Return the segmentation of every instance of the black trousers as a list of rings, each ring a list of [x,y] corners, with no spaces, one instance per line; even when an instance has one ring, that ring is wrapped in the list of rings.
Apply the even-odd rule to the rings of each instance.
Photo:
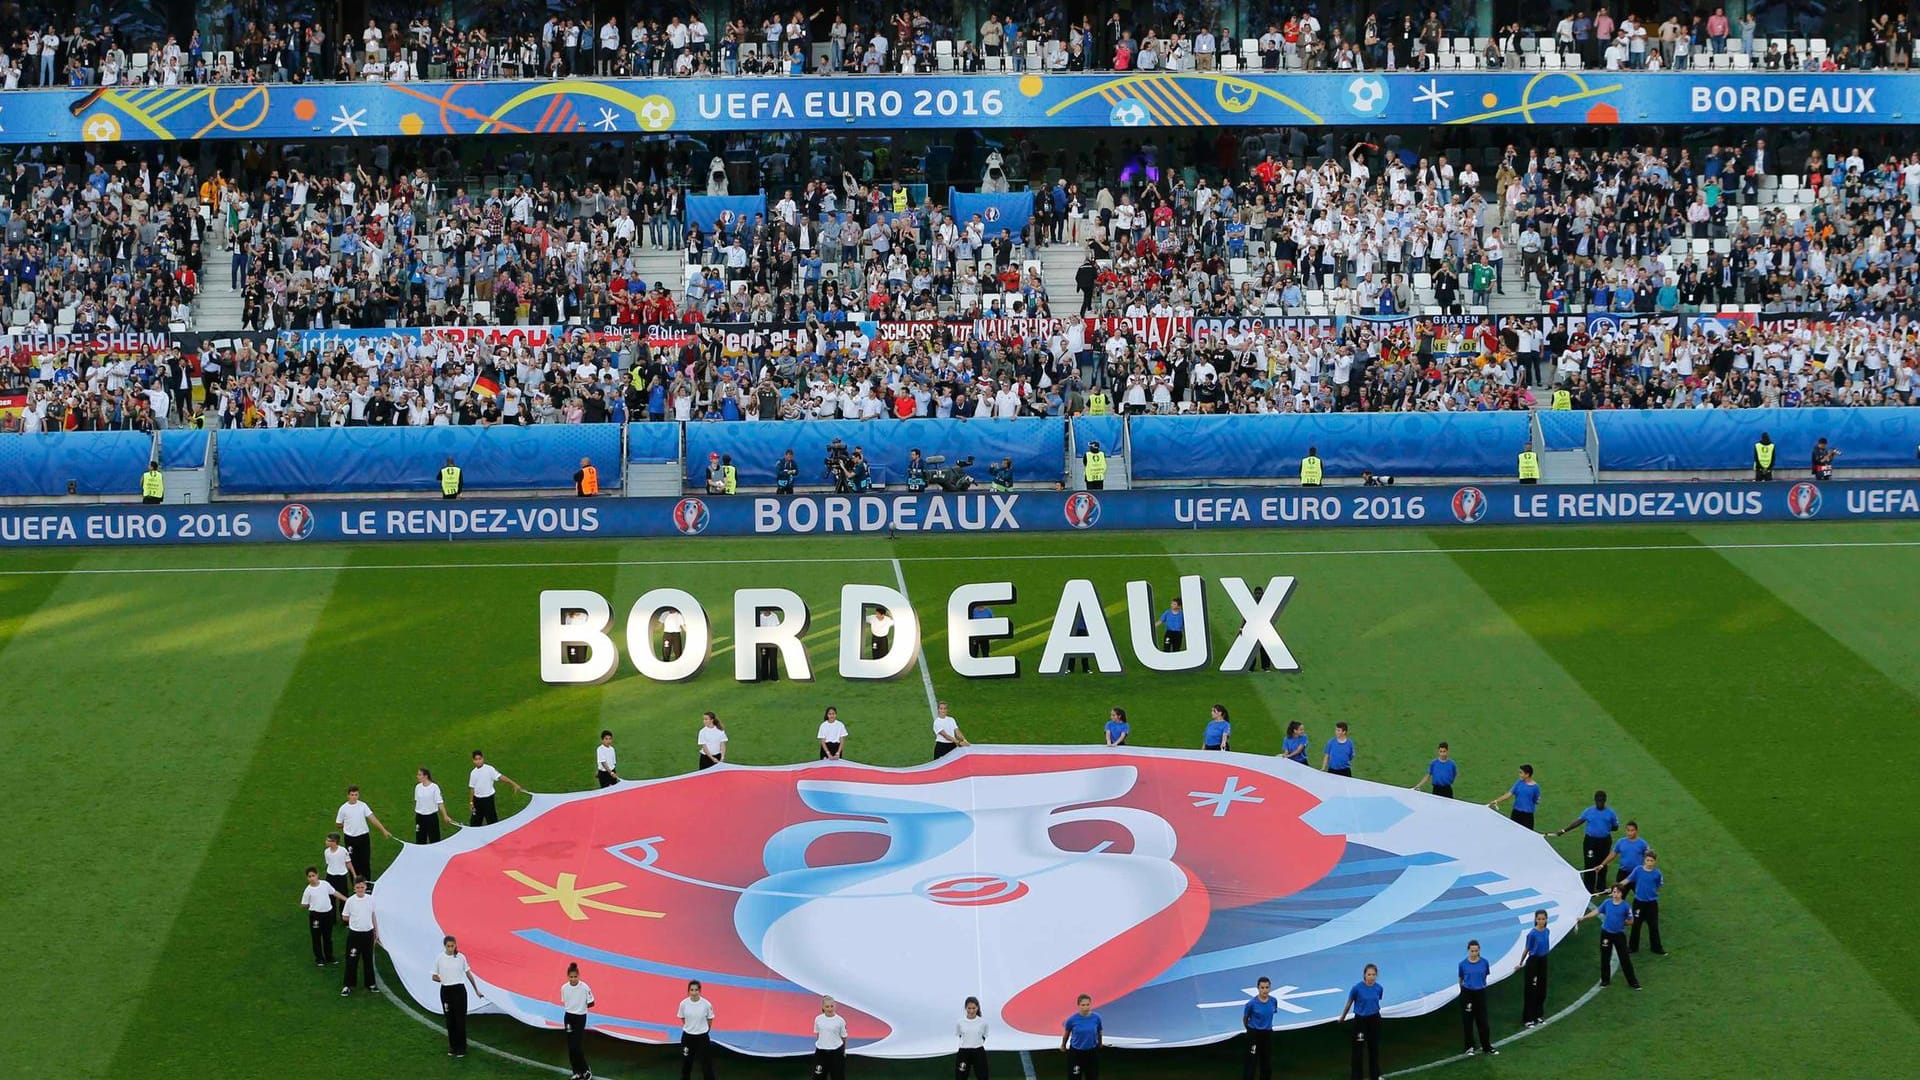
[[[1165,630],[1162,650],[1170,652],[1178,651],[1184,647],[1184,630]]]
[[[340,895],[333,900],[333,909],[336,919],[343,909],[344,901],[341,897],[352,895],[351,881],[347,875],[329,875],[324,878]]]
[[[1086,490],[1104,490],[1104,479],[1092,480],[1085,481]]]
[[[575,1078],[585,1076],[590,1070],[584,1048],[587,1020],[586,1014],[568,1012],[564,1014],[564,1020],[570,1068]]]
[[[447,1029],[450,1052],[457,1056],[464,1056],[467,1050],[467,987],[463,985],[444,985],[440,986],[440,997]]]
[[[837,757],[841,752],[842,743],[837,742],[827,742],[821,748],[819,754],[819,759],[823,760],[828,759],[830,755]]]
[[[1453,785],[1437,784],[1432,785],[1432,793],[1437,796],[1450,799],[1454,797]]]
[[[888,648],[890,637],[870,636],[868,659],[879,659],[884,656]]]
[[[497,823],[499,819],[496,804],[496,795],[475,796],[473,802],[473,811],[470,818],[470,824],[477,826]]]
[[[1272,1080],[1272,1058],[1271,1053],[1272,1031],[1250,1029],[1246,1031],[1248,1049],[1243,1058],[1243,1080]]]
[[[1599,868],[1599,864],[1607,858],[1611,845],[1609,838],[1603,837],[1583,836],[1583,876],[1588,893],[1600,892],[1607,887],[1604,870]]]
[[[974,658],[985,658],[990,656],[990,639],[979,637],[971,637],[969,641],[969,657]]]
[[[956,743],[937,740],[934,743],[933,754],[933,758],[937,760],[954,751],[957,747]]]
[[[1490,1027],[1486,1006],[1486,989],[1462,989],[1460,998],[1463,1045],[1466,1050],[1473,1050],[1476,1046],[1483,1051],[1492,1051]]]
[[[1622,933],[1603,933],[1600,946],[1601,964],[1601,986],[1610,985],[1611,977],[1610,962],[1616,955],[1622,972],[1631,987],[1638,988],[1639,984],[1630,959],[1630,946],[1626,935]]]
[[[815,1048],[812,1075],[820,1080],[845,1080],[845,1047],[843,1045],[830,1050]]]
[[[1068,1049],[1068,1074],[1071,1080],[1098,1080],[1099,1072],[1098,1049]]]
[[[1379,1043],[1381,1027],[1381,1017],[1377,1014],[1366,1016],[1356,1016],[1352,1019],[1351,1034],[1350,1077],[1354,1080],[1379,1080],[1381,1073],[1379,1059]]]
[[[330,910],[326,912],[315,912],[308,910],[307,917],[311,944],[315,961],[318,965],[335,963],[334,936],[334,927],[337,922],[335,914]]]
[[[613,786],[617,784],[618,780],[612,772],[605,770],[596,770],[597,786],[603,788]]]
[[[691,1080],[696,1063],[699,1063],[703,1080],[714,1080],[715,1074],[710,1033],[688,1033],[683,1031],[681,1038],[682,1059],[680,1076],[682,1080]]]
[[[1630,929],[1629,940],[1629,952],[1639,952],[1641,933],[1643,926],[1648,933],[1651,950],[1655,955],[1662,955],[1664,951],[1661,941],[1659,925],[1659,901],[1644,901],[1634,900],[1635,920]]]
[[[1350,767],[1330,767],[1327,771],[1331,774],[1347,777],[1352,777],[1353,773]]]
[[[956,1058],[954,1075],[956,1080],[989,1080],[990,1075],[988,1055],[984,1047],[959,1048]]]
[[[415,814],[416,821],[415,838],[415,843],[435,843],[441,839],[440,820],[437,814]]]
[[[356,970],[360,971],[360,976],[367,988],[375,989],[374,936],[373,931],[355,931],[350,929],[347,938],[346,962],[344,968],[343,986],[349,988],[356,986]]]
[[[1549,984],[1549,965],[1547,956],[1529,956],[1525,962],[1523,972],[1524,981],[1523,1000],[1523,1024],[1545,1020],[1544,1008]]]
[[[1771,468],[1763,468],[1756,465],[1754,479],[1758,482],[1771,481],[1773,477]]]
[[[697,771],[706,769],[719,764],[719,760],[711,757],[703,750],[698,753]]]
[[[370,832],[357,835],[347,835],[342,838],[348,850],[351,863],[358,877],[371,880],[371,834]]]
[[[1510,819],[1517,824],[1522,825],[1530,830],[1535,829],[1535,816],[1533,811],[1523,811],[1515,808],[1510,814]]]
[[[775,681],[778,676],[777,649],[770,647],[763,646],[756,649],[756,681]]]
[[[668,632],[663,634],[662,641],[662,660],[671,661],[680,657],[684,651],[684,632]]]

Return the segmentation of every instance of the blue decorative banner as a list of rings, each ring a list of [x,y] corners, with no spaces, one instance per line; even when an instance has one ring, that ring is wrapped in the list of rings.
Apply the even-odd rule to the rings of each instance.
[[[352,541],[810,535],[826,533],[997,533],[1090,530],[1659,523],[1920,518],[1920,480],[1825,482],[1696,482],[1567,486],[1495,485],[1301,488],[1161,489],[1148,491],[766,496],[483,500],[371,500],[209,504],[192,506],[0,507],[0,547]]]
[[[234,85],[30,91],[6,95],[0,144],[206,139],[297,139],[454,135],[597,134],[720,131],[1081,127],[1346,126],[1468,124],[1898,123],[1920,110],[1920,80],[1879,73],[1786,74],[1693,72],[1477,72],[1280,74],[1200,72],[858,76]]]

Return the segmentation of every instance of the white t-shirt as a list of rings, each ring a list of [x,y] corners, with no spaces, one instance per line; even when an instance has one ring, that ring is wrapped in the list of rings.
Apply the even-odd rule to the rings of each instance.
[[[957,729],[957,718],[949,716],[934,716],[933,721],[933,729],[936,742],[945,743],[956,743]]]
[[[323,849],[324,872],[326,876],[344,876],[348,874],[350,863],[350,853],[342,846]]]
[[[988,1033],[988,1023],[984,1016],[970,1019],[963,1016],[956,1024],[956,1034],[962,1049],[983,1047]]]
[[[666,634],[678,634],[684,632],[685,624],[684,616],[676,609],[668,609],[663,611],[660,617],[662,632]]]
[[[492,797],[496,790],[496,782],[502,774],[490,764],[483,764],[470,770],[469,786],[476,797]]]
[[[709,757],[719,757],[723,751],[728,741],[728,734],[723,730],[716,727],[703,727],[698,734],[698,743],[700,751]]]
[[[343,912],[350,931],[363,932],[373,931],[374,926],[374,898],[370,895],[355,894],[346,898],[343,905]]]
[[[311,913],[332,913],[333,889],[327,882],[323,881],[304,887],[302,895],[302,903]]]
[[[416,785],[414,796],[415,814],[431,815],[437,813],[444,803],[438,783],[423,783]]]
[[[589,985],[583,980],[577,983],[569,982],[563,983],[560,993],[560,999],[565,1013],[585,1016],[593,996]]]
[[[456,953],[448,956],[444,951],[435,958],[433,971],[442,987],[449,986],[465,985],[465,980],[470,970],[470,966],[463,953]]]
[[[677,1015],[681,1022],[683,1031],[689,1034],[703,1034],[709,1032],[714,1015],[714,1010],[710,1000],[703,997],[697,1002],[690,998],[683,999],[678,1005]]]
[[[822,722],[819,727],[817,737],[820,741],[835,743],[843,742],[847,736],[847,729],[843,723],[836,719]]]
[[[876,611],[868,616],[869,630],[874,638],[883,640],[891,634],[894,623],[893,617],[884,611]]]
[[[845,1019],[840,1015],[828,1016],[820,1013],[814,1020],[814,1029],[816,1037],[816,1045],[818,1049],[831,1050],[845,1046],[847,1027]]]
[[[613,772],[617,771],[616,764],[616,755],[614,746],[602,744],[596,749],[596,766],[599,771]]]
[[[340,824],[344,836],[351,837],[369,834],[368,819],[374,815],[370,805],[362,801],[352,801],[342,804],[336,814],[336,820]]]

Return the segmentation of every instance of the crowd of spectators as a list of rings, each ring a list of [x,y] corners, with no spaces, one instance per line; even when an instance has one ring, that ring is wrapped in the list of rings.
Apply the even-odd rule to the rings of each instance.
[[[1201,21],[1179,6],[1070,20],[1057,3],[981,15],[963,36],[950,13],[863,3],[835,11],[772,10],[709,25],[697,8],[579,18],[553,14],[538,23],[507,19],[472,27],[422,16],[335,31],[313,19],[238,24],[220,40],[123,34],[112,25],[18,25],[0,39],[0,87],[90,86],[444,79],[458,80],[759,74],[896,73],[999,71],[1427,70],[1437,66],[1515,67],[1547,52],[1565,58],[1566,67],[1651,70],[1686,68],[1698,58],[1740,54],[1754,69],[1820,71],[1910,67],[1913,49],[1906,16],[1880,15],[1861,43],[1828,51],[1799,39],[1757,40],[1753,13],[1731,21],[1722,8],[1654,21],[1642,15],[1600,7],[1569,12],[1533,37],[1514,22],[1461,45],[1477,28],[1447,17],[1446,9],[1345,22],[1316,15],[1311,7],[1262,23],[1249,14],[1240,29]]]

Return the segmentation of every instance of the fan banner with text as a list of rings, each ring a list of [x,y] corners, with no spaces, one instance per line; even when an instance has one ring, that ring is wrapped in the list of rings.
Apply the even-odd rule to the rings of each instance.
[[[1534,910],[1545,909],[1555,943],[1570,933],[1587,900],[1577,872],[1541,838],[1482,806],[1321,772],[1278,758],[1216,751],[986,746],[907,770],[828,762],[769,768],[731,766],[574,794],[533,796],[529,808],[500,824],[463,830],[436,845],[409,845],[376,885],[382,941],[409,993],[428,1010],[440,1009],[431,971],[444,934],[457,935],[485,997],[477,1006],[545,1029],[563,1026],[558,991],[569,963],[578,963],[597,1000],[588,1025],[610,1036],[651,1043],[677,1039],[675,1008],[693,978],[716,1004],[715,1040],[744,1054],[806,1054],[822,994],[842,1004],[854,1053],[898,1059],[950,1053],[963,998],[978,995],[991,1026],[990,1049],[1054,1048],[1078,993],[1093,994],[1112,1046],[1183,1047],[1233,1038],[1257,977],[1273,979],[1282,1028],[1333,1022],[1366,963],[1380,965],[1387,1016],[1426,1014],[1456,998],[1458,961],[1476,938],[1499,976],[1515,970]]]

